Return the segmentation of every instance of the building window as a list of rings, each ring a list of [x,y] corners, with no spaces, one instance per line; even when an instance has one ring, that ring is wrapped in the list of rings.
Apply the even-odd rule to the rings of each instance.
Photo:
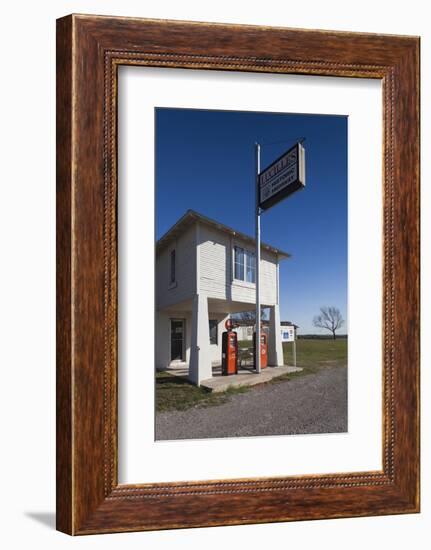
[[[218,321],[216,320],[209,320],[209,328],[210,340],[210,344],[213,344],[217,345],[218,343]]]
[[[246,251],[246,281],[248,282],[255,283],[256,265],[255,258],[255,254],[248,251]]]
[[[255,255],[254,253],[237,246],[234,246],[234,278],[238,280],[247,281],[245,282],[255,283],[256,271],[256,266]]]
[[[244,280],[244,251],[242,248],[235,246],[234,251],[234,277],[235,279]]]
[[[172,249],[170,253],[170,284],[172,284],[176,282],[176,253],[175,249]]]

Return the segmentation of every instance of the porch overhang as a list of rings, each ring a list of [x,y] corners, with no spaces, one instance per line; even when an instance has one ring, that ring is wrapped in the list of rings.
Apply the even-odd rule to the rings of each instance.
[[[212,298],[208,297],[208,311],[212,313],[229,314],[239,313],[247,311],[251,311],[255,309],[255,302],[238,301]],[[157,309],[159,311],[168,314],[174,314],[182,312],[191,312],[193,307],[193,299],[186,300]],[[262,307],[270,307],[275,304],[262,304]]]

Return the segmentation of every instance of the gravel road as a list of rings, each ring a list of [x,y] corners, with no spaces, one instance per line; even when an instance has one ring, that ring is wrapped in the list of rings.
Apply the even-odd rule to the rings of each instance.
[[[196,407],[185,411],[173,411],[156,414],[156,440],[191,439],[298,434],[347,432],[347,367],[327,367],[321,369],[316,373],[273,384],[259,386],[246,393],[231,396],[228,402],[222,405],[205,408]]]

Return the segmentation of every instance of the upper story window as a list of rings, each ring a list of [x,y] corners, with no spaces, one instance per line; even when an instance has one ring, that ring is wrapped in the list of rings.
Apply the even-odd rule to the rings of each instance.
[[[245,282],[255,283],[256,269],[255,254],[241,247],[235,246],[234,249],[234,278],[238,280],[247,281]]]
[[[172,249],[170,253],[170,284],[174,284],[176,281],[176,250]]]

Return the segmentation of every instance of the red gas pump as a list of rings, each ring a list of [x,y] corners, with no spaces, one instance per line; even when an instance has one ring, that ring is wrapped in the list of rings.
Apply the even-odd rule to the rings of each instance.
[[[267,343],[267,335],[263,333],[263,335],[261,332],[261,344],[260,348],[261,358],[261,369],[266,368],[268,364]],[[256,357],[256,332],[254,332],[253,336],[253,340],[254,358]]]
[[[227,331],[222,333],[222,375],[228,375],[237,374],[238,370],[238,349],[237,334],[232,330],[234,326],[232,320],[228,319],[225,324]]]

